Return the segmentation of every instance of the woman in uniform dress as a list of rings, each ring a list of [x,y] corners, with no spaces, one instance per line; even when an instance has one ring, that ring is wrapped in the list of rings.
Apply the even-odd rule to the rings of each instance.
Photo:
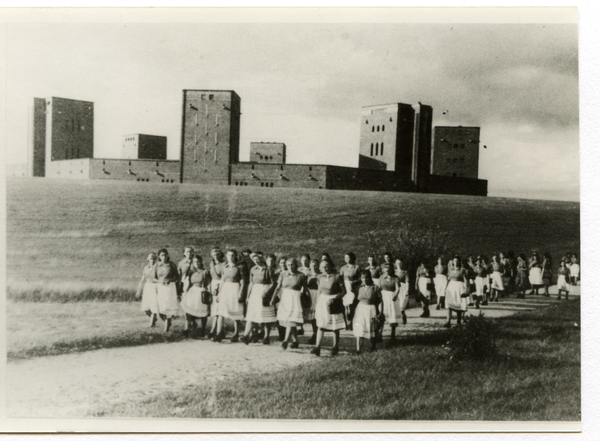
[[[435,275],[434,282],[436,294],[438,300],[437,303],[436,310],[445,309],[445,292],[447,284],[447,267],[444,265],[442,256],[439,256],[437,260],[437,264],[434,269]]]
[[[218,315],[217,334],[213,339],[219,343],[224,337],[223,320],[226,318],[233,320],[234,324],[234,334],[230,340],[232,343],[239,341],[239,335],[244,309],[246,282],[247,278],[245,274],[246,269],[246,265],[240,262],[236,249],[229,249],[226,254],[226,262],[222,267],[222,284],[218,298]]]
[[[298,270],[306,276],[310,271],[310,263],[311,259],[309,254],[303,254],[300,258],[300,264]]]
[[[408,283],[402,284],[399,279],[394,273],[394,267],[388,263],[384,263],[381,267],[383,272],[380,278],[380,282],[382,301],[382,311],[386,322],[391,326],[391,334],[390,339],[395,341],[395,335],[396,329],[400,319],[406,324],[406,316],[404,311],[408,302],[408,298],[407,293]],[[378,337],[381,337],[382,325]],[[400,291],[403,291],[402,296]]]
[[[300,262],[299,264],[298,271],[308,277],[308,273],[310,272],[310,255],[308,254],[303,254],[300,258]],[[303,325],[298,325],[297,328],[297,334],[300,335],[304,335],[304,329]]]
[[[402,323],[406,326],[407,320],[405,312],[408,306],[410,285],[410,279],[408,269],[405,263],[402,259],[398,258],[395,262],[395,266],[392,268],[393,272],[397,277],[400,285],[400,290],[398,296],[398,300],[400,305],[401,311]]]
[[[430,317],[429,302],[431,298],[431,289],[432,281],[431,272],[425,260],[426,259],[421,259],[420,265],[417,269],[416,273],[415,288],[418,293],[419,291],[419,299],[423,306],[423,312],[420,317],[426,318]]]
[[[158,312],[160,317],[165,323],[164,331],[168,332],[171,326],[172,317],[178,313],[179,307],[177,296],[177,285],[179,278],[177,267],[174,262],[171,261],[167,250],[164,248],[159,250],[158,255],[159,262],[154,266],[155,270],[154,281],[157,285],[157,296]]]
[[[321,260],[321,273],[318,277],[318,297],[315,315],[318,328],[316,343],[316,347],[310,352],[319,357],[324,331],[332,331],[334,334],[331,355],[334,356],[339,352],[339,331],[346,328],[343,311],[337,312],[329,310],[334,301],[340,301],[346,293],[344,281],[342,276],[334,272],[334,268],[332,264],[329,260]]]
[[[218,309],[217,307],[219,290],[222,282],[222,266],[225,261],[223,251],[218,247],[216,247],[211,250],[211,261],[209,266],[211,278],[210,290],[213,300],[214,305],[211,309],[211,315],[213,318],[211,329],[208,335],[209,338],[215,338],[218,320]]]
[[[277,317],[280,326],[286,326],[286,334],[282,346],[284,350],[288,348],[288,342],[291,338],[290,348],[298,348],[299,344],[297,336],[297,324],[303,324],[303,315],[301,297],[303,295],[310,297],[310,293],[306,281],[306,276],[298,271],[298,262],[294,257],[287,260],[287,271],[280,275],[275,292],[280,292],[280,301],[278,306]]]
[[[346,264],[339,271],[340,275],[343,276],[346,290],[346,294],[343,299],[343,303],[345,308],[345,316],[348,330],[352,330],[352,319],[356,305],[356,294],[361,282],[360,276],[361,272],[359,265],[356,265],[356,257],[354,253],[350,252],[345,254],[345,260]]]
[[[477,300],[475,282],[475,273],[472,267],[476,264],[472,261],[470,263],[468,259],[463,259],[462,263],[462,267],[465,271],[466,285],[466,291],[469,295],[468,300],[468,306],[474,306]],[[473,258],[471,255],[471,259]]]
[[[261,342],[266,345],[270,344],[270,338],[271,324],[276,323],[277,319],[275,311],[275,307],[271,304],[272,297],[275,286],[275,282],[273,279],[273,273],[267,266],[265,259],[260,255],[256,253],[250,254],[254,264],[250,271],[250,281],[248,289],[246,324],[244,334],[241,340],[247,345],[250,341],[250,335],[253,324],[264,326],[264,335]]]
[[[383,262],[380,267],[380,268],[383,273],[383,265],[387,263],[388,264],[392,267],[394,266],[394,260],[392,255],[391,252],[385,252],[383,256]]]
[[[484,306],[488,304],[487,299],[485,293],[485,281],[488,277],[487,270],[483,264],[481,258],[478,257],[476,261],[473,269],[475,284],[475,297],[476,295],[475,305],[478,310],[480,308],[480,304]]]
[[[561,300],[561,294],[563,290],[565,293],[565,298],[567,301],[570,289],[570,285],[569,283],[571,279],[570,275],[570,271],[566,264],[567,263],[563,260],[560,264],[558,271],[558,278],[557,282],[558,292],[558,300]]]
[[[287,260],[287,256],[283,256],[278,259],[277,263],[277,267],[273,275],[276,284],[281,275],[287,272],[287,266],[286,264]],[[285,337],[286,329],[285,327],[278,323],[277,325],[278,331],[278,341],[283,342]],[[277,314],[278,307],[279,307],[278,303],[280,299],[275,292],[274,297],[275,314]]]
[[[304,323],[311,323],[313,334],[307,343],[313,345],[316,343],[318,329],[315,318],[318,293],[318,277],[321,273],[319,269],[319,261],[315,259],[310,261],[308,274],[306,275],[307,279],[307,284],[311,298],[311,307],[303,310]]]
[[[580,274],[580,266],[576,254],[573,254],[571,258],[571,264],[569,267],[571,278],[571,285],[575,286],[578,285],[578,282]]]
[[[544,288],[544,296],[549,298],[549,287],[551,284],[553,274],[552,267],[553,262],[550,255],[547,251],[544,255],[544,258],[541,265],[542,271],[542,281]]]
[[[447,322],[444,326],[449,328],[451,326],[452,312],[455,311],[457,315],[457,324],[461,324],[462,315],[467,311],[468,299],[467,286],[468,280],[466,280],[465,270],[462,266],[459,256],[454,255],[452,269],[450,270],[448,275],[449,281],[446,291],[446,305],[448,309]]]
[[[379,286],[379,279],[381,275],[381,269],[375,260],[375,258],[372,254],[368,256],[368,261],[367,265],[365,269],[371,272],[371,276],[374,283]]]
[[[156,323],[158,311],[157,294],[157,285],[154,283],[155,271],[154,267],[157,261],[157,254],[152,252],[147,257],[148,264],[144,267],[142,276],[137,289],[136,298],[142,297],[141,308],[150,319],[150,327],[154,327]]]
[[[539,295],[539,288],[543,286],[542,275],[542,271],[541,264],[539,260],[537,252],[535,252],[529,262],[529,280],[532,287],[530,294],[531,296],[535,291],[535,295]]]
[[[510,297],[510,289],[512,288],[511,284],[512,274],[513,268],[512,270],[511,262],[506,253],[500,251],[499,256],[499,262],[502,268],[502,276],[501,274],[504,289],[502,293],[500,293],[502,297]]]
[[[210,270],[204,268],[202,257],[198,253],[193,257],[191,267],[186,270],[187,278],[184,284],[186,288],[182,297],[181,306],[186,315],[186,320],[184,328],[184,336],[189,336],[190,329],[196,328],[196,320],[200,317],[201,325],[199,333],[199,338],[204,338],[206,331],[207,318],[210,314],[212,299],[210,292],[211,281],[212,281]]]
[[[487,256],[482,256],[482,264],[485,266],[487,275],[485,282],[485,287],[483,288],[487,291],[487,295],[490,302],[494,301],[493,300],[492,286],[493,284],[492,276],[493,272],[493,264]]]
[[[379,307],[382,301],[381,290],[378,286],[374,284],[371,276],[371,272],[367,270],[363,270],[361,274],[361,285],[358,290],[357,297],[358,302],[354,314],[353,333],[356,338],[356,354],[360,354],[363,340],[368,339],[371,344],[371,351],[376,350],[376,326],[375,322],[376,318],[379,314]]]
[[[499,295],[501,291],[504,291],[504,286],[503,279],[504,269],[497,255],[494,254],[492,257],[491,267],[492,265],[492,283],[491,288],[492,296],[490,300],[491,301],[499,302]]]
[[[177,267],[178,269],[179,280],[178,285],[178,295],[180,296],[187,291],[188,287],[189,280],[188,276],[188,272],[192,264],[194,253],[193,247],[187,245],[184,249],[184,258],[179,262]]]
[[[525,255],[521,253],[517,258],[516,271],[515,279],[515,283],[517,294],[517,298],[521,298],[524,299],[527,285],[528,271],[527,263]]]

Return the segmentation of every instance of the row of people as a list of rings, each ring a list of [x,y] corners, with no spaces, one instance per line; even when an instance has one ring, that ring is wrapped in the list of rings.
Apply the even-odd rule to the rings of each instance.
[[[185,315],[184,333],[188,334],[200,322],[200,337],[206,336],[208,316],[214,318],[208,337],[220,342],[224,336],[223,325],[225,319],[233,320],[234,330],[231,342],[240,341],[247,343],[261,339],[265,345],[270,343],[271,325],[277,322],[283,346],[297,347],[303,323],[310,323],[314,332],[308,343],[316,345],[314,352],[319,355],[324,331],[334,331],[333,353],[337,352],[340,329],[352,329],[357,339],[357,350],[360,351],[361,339],[368,338],[374,348],[376,340],[380,340],[383,321],[389,322],[391,329],[391,339],[395,339],[395,331],[400,321],[405,324],[410,283],[408,272],[402,259],[393,260],[391,253],[385,253],[383,263],[377,266],[372,255],[365,269],[356,264],[356,257],[352,252],[345,255],[346,264],[337,272],[330,256],[324,252],[319,262],[304,254],[300,260],[280,258],[277,266],[275,256],[244,250],[240,259],[236,250],[228,250],[226,256],[218,247],[212,250],[209,268],[205,268],[201,256],[194,254],[192,247],[185,247],[183,260],[177,266],[170,260],[167,249],[159,250],[158,255],[151,253],[139,284],[138,295],[142,297],[142,308],[150,317],[152,327],[160,316],[165,322],[165,331],[169,330],[172,318],[179,310],[178,296]],[[433,272],[424,261],[416,271],[415,288],[423,305],[423,317],[429,317],[429,303],[434,293],[438,294],[438,307],[448,307],[447,327],[451,325],[452,312],[456,312],[458,324],[470,301],[486,304],[486,284],[497,301],[498,291],[502,290],[502,267],[497,257],[492,258],[491,274],[483,258],[477,258],[473,264],[456,256],[445,266],[441,257]],[[241,337],[241,324],[245,317],[246,325]]]

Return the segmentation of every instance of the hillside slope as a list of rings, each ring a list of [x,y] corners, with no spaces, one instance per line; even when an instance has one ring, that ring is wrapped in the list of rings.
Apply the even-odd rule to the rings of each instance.
[[[191,244],[207,258],[211,246],[259,249],[263,251],[295,255],[307,252],[316,255],[327,250],[340,264],[346,251],[355,251],[361,263],[366,260],[365,232],[386,229],[407,221],[416,233],[432,228],[448,233],[449,246],[461,253],[491,253],[501,250],[530,253],[534,249],[551,252],[556,260],[567,250],[578,251],[580,240],[579,226],[580,218],[580,203],[422,194],[235,187],[88,181],[73,181],[37,178],[12,178],[7,181],[7,268],[9,281],[76,281],[118,283],[132,288],[136,285],[147,253],[167,246],[174,260],[179,261],[184,245]]]

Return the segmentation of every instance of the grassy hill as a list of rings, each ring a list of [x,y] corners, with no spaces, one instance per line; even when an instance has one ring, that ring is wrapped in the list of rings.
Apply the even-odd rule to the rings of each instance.
[[[316,256],[325,250],[341,263],[345,252],[353,251],[363,263],[369,248],[366,232],[383,231],[402,225],[416,235],[440,232],[451,249],[464,254],[491,254],[495,251],[508,250],[530,254],[533,249],[550,252],[556,260],[566,251],[579,251],[580,203],[515,199],[394,193],[285,189],[88,181],[73,181],[37,178],[12,178],[7,181],[7,270],[9,282],[72,282],[96,284],[106,283],[122,285],[126,289],[135,288],[148,252],[167,247],[175,261],[181,259],[184,245],[192,244],[206,259],[212,246],[243,248],[296,256],[307,252]]]

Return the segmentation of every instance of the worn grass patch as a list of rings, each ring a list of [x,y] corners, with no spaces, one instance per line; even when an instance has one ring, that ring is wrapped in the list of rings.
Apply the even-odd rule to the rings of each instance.
[[[173,391],[143,402],[127,403],[96,413],[96,416],[141,417],[240,418],[315,419],[466,420],[581,420],[580,369],[580,301],[573,300],[566,303],[498,319],[498,356],[488,361],[451,360],[446,345],[449,334],[443,331],[402,338],[399,345],[370,354],[320,359],[315,363],[266,375],[246,375],[234,381],[224,381],[209,388],[200,386],[182,391]]]

